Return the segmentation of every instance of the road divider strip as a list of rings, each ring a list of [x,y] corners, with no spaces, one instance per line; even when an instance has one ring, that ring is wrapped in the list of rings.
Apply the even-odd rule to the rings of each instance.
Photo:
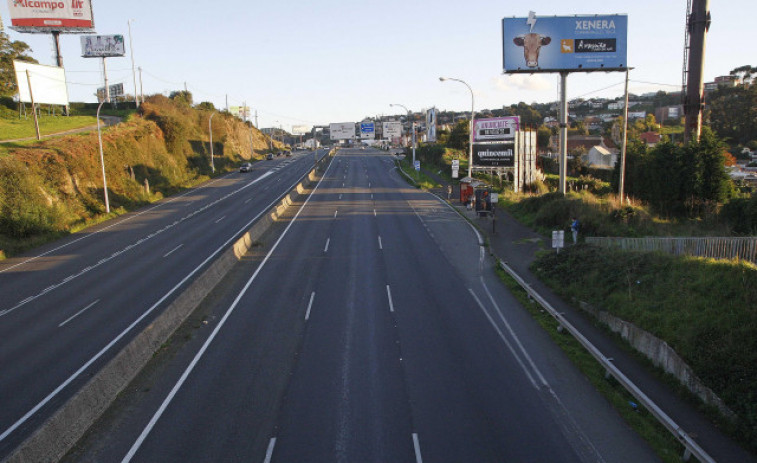
[[[2,463],[20,463],[42,461],[59,461],[100,417],[176,330],[265,232],[282,217],[285,212],[296,201],[320,178],[333,156],[328,154],[318,161],[317,165],[301,178],[294,188],[255,220],[244,234],[214,259],[154,321],[144,328],[105,365],[97,372],[65,403],[7,457]]]

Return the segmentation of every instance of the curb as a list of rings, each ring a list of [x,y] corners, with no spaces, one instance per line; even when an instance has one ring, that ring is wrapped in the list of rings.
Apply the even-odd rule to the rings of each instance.
[[[137,375],[159,349],[253,245],[305,191],[318,177],[318,173],[331,159],[332,155],[326,155],[296,186],[264,214],[251,228],[212,263],[152,322],[147,326],[125,346],[102,368],[92,376],[80,390],[64,404],[6,458],[2,463],[20,463],[50,461],[58,461],[71,449]]]

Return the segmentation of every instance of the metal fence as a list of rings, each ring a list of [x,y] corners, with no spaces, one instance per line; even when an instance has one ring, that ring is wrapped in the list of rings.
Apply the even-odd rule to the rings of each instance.
[[[677,255],[683,255],[723,259],[738,259],[757,263],[757,237],[676,237],[672,238],[666,237],[627,238],[609,237],[587,237],[585,241],[590,244],[631,251],[659,251]]]

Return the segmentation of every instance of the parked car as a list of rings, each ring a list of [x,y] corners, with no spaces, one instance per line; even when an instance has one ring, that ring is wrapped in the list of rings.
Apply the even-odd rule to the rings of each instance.
[[[250,172],[252,169],[252,164],[248,162],[246,162],[241,165],[239,169],[239,172]]]

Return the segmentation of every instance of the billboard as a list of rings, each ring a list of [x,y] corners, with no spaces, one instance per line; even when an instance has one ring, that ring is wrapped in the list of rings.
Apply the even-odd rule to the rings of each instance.
[[[236,117],[237,117],[246,121],[250,114],[250,108],[246,106],[229,106],[229,113]]]
[[[348,122],[346,123],[331,123],[329,127],[330,127],[330,140],[351,140],[355,138],[355,122]]]
[[[106,99],[106,97],[115,98],[125,96],[123,83],[117,83],[119,84],[109,85],[109,92],[107,95],[104,87],[98,88],[96,93],[98,101],[102,101]]]
[[[519,116],[507,116],[498,118],[476,119],[474,122],[474,132],[473,136],[474,142],[511,140],[514,139],[516,131],[520,130],[520,123]]]
[[[360,139],[375,139],[375,127],[374,122],[362,122],[360,125]]]
[[[80,37],[83,58],[96,57],[120,57],[125,55],[124,35],[88,35]]]
[[[31,103],[31,98],[33,95],[35,104],[43,104],[68,105],[68,96],[64,69],[56,66],[48,66],[35,64],[14,60],[13,63],[17,82],[20,102]],[[29,82],[31,82],[31,95],[29,88]]]
[[[400,138],[402,135],[402,122],[382,122],[383,134],[383,139],[389,139]]]
[[[514,154],[515,148],[515,144],[513,140],[512,142],[495,143],[473,144],[473,165],[478,166],[513,167],[515,158]]]
[[[293,125],[292,128],[292,133],[295,135],[302,135],[307,134],[311,132],[311,127],[306,125]]]
[[[537,17],[532,11],[527,18],[503,18],[502,23],[503,57],[503,68],[505,73],[522,73],[572,71],[625,70],[627,66],[627,15],[602,15]]]
[[[426,142],[436,142],[436,117],[435,108],[432,108],[426,111]]]
[[[24,0],[8,0],[8,7],[11,19],[11,28],[19,32],[90,32],[94,27],[91,0],[60,0],[46,1]]]

